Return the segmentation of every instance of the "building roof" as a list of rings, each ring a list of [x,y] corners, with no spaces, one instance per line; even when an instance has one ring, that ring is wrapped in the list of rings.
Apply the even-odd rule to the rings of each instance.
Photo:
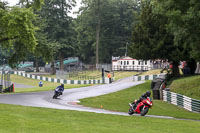
[[[128,56],[124,56],[120,57],[112,57],[112,61],[125,60],[137,60],[135,59],[134,59]]]

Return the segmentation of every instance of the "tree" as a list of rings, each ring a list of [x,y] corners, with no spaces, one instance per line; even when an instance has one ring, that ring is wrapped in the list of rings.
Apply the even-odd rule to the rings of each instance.
[[[6,48],[9,50],[7,51],[12,51],[10,56],[8,60],[10,65],[10,66],[14,67],[16,63],[17,63],[23,60],[26,56],[28,52],[33,52],[34,49],[37,44],[37,42],[35,36],[35,32],[36,28],[33,23],[34,20],[35,22],[35,15],[32,8],[25,8],[21,7],[21,8],[16,6],[14,7],[10,7],[6,6],[6,3],[0,1],[0,44],[2,48]],[[36,0],[31,3],[39,3],[38,6],[40,5],[42,0]]]
[[[167,24],[167,28],[174,36],[174,42],[175,44],[183,47],[186,52],[187,56],[185,59],[188,63],[192,72],[193,74],[195,70],[195,68],[196,62],[193,60],[200,61],[200,52],[199,47],[200,49],[199,40],[200,32],[198,29],[200,28],[200,24],[198,23],[200,20],[200,14],[199,16],[200,8],[200,1],[198,0],[184,0],[180,1],[174,0],[166,1],[162,0],[158,2],[157,2],[159,9],[159,13],[165,15],[169,20]],[[190,63],[193,62],[192,64]]]
[[[134,23],[135,17],[134,13],[137,11],[135,2],[131,0],[94,0],[96,1],[88,0],[84,0],[83,5],[80,10],[81,14],[76,21],[76,27],[77,35],[80,51],[80,56],[82,60],[88,63],[98,63],[96,62],[105,63],[110,63],[112,55],[115,56],[120,56],[124,55],[127,42],[130,42],[131,35],[133,23]]]
[[[17,62],[22,60],[25,56],[28,50],[29,52],[33,51],[36,44],[35,32],[35,28],[32,22],[35,20],[35,16],[31,10],[30,9],[20,8],[15,7],[10,9],[4,10],[0,9],[0,44],[3,48],[12,49],[13,51],[9,59],[9,62],[12,67],[13,65],[13,63],[17,63]]]
[[[130,46],[131,56],[134,58],[146,60],[153,59],[160,59],[167,60],[173,63],[173,76],[179,76],[179,70],[178,68],[180,59],[181,60],[185,58],[184,54],[188,51],[181,45],[177,45],[174,41],[174,37],[175,37],[172,33],[168,31],[165,25],[168,24],[168,17],[165,16],[161,14],[154,12],[153,9],[156,5],[152,5],[150,1],[146,1],[141,3],[141,13],[140,11],[139,21],[136,25],[133,31],[132,45]]]
[[[19,0],[19,4],[20,4],[24,7],[28,8],[32,7],[38,10],[41,9],[42,5],[44,4],[44,0]]]
[[[47,36],[44,31],[44,29],[46,26],[45,19],[40,19],[39,14],[38,15],[37,20],[35,22],[36,24],[39,28],[40,29],[36,31],[36,33],[37,43],[38,43],[34,51],[33,55],[35,59],[35,62],[36,72],[39,72],[39,66],[38,59],[42,57],[45,62],[48,60],[49,62],[49,53],[52,53],[48,51],[47,50],[51,49],[48,47],[48,43]]]
[[[47,35],[47,38],[50,43],[51,44],[55,44],[50,42],[57,42],[55,43],[59,45],[59,47],[56,47],[59,55],[60,65],[60,69],[63,70],[63,60],[64,56],[70,56],[70,55],[74,50],[73,37],[71,36],[75,34],[73,34],[72,22],[72,18],[68,15],[73,5],[74,7],[75,2],[74,0],[70,0],[67,2],[64,0],[45,0],[45,7],[44,5],[40,12],[40,16],[45,19],[46,19],[46,28],[45,26],[44,31]]]
[[[97,17],[96,32],[96,65],[100,64],[99,63],[99,41],[100,31],[101,23],[100,8],[100,3],[101,5],[100,0],[96,0],[98,1],[95,0],[95,5],[96,8],[95,13]]]

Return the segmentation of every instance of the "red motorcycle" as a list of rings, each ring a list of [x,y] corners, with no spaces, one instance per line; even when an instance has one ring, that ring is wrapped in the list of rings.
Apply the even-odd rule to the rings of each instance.
[[[150,97],[146,97],[148,98],[144,99],[139,103],[138,104],[136,108],[135,109],[133,108],[137,101],[136,101],[132,104],[133,103],[129,103],[130,108],[129,109],[128,114],[131,115],[135,113],[140,114],[142,116],[146,115],[148,112],[150,107],[151,108],[153,104],[153,103]]]

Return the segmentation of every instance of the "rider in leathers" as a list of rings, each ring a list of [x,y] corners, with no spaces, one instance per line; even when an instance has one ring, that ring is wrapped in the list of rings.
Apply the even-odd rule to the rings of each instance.
[[[61,96],[62,94],[62,93],[64,90],[64,84],[62,84],[56,88],[55,91],[57,92],[61,92]]]
[[[135,101],[131,104],[134,104],[133,109],[135,110],[139,102],[140,103],[143,99],[147,99],[147,97],[150,97],[151,93],[152,92],[148,91],[142,95],[135,103]]]

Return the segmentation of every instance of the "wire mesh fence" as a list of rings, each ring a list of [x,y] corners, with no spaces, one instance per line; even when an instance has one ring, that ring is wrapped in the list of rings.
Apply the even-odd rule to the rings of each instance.
[[[4,85],[4,87],[5,89],[11,86],[10,73],[9,72],[5,72],[4,77],[4,81],[3,79]]]
[[[56,78],[60,79],[71,80],[94,80],[101,79],[102,77],[102,73],[99,71],[94,70],[93,72],[93,70],[81,71],[77,71],[69,72],[57,70],[56,73]]]
[[[0,92],[5,92],[6,89],[10,89],[10,88],[12,85],[10,76],[10,72],[8,71],[1,71],[1,75],[0,78],[1,76],[0,87]]]

